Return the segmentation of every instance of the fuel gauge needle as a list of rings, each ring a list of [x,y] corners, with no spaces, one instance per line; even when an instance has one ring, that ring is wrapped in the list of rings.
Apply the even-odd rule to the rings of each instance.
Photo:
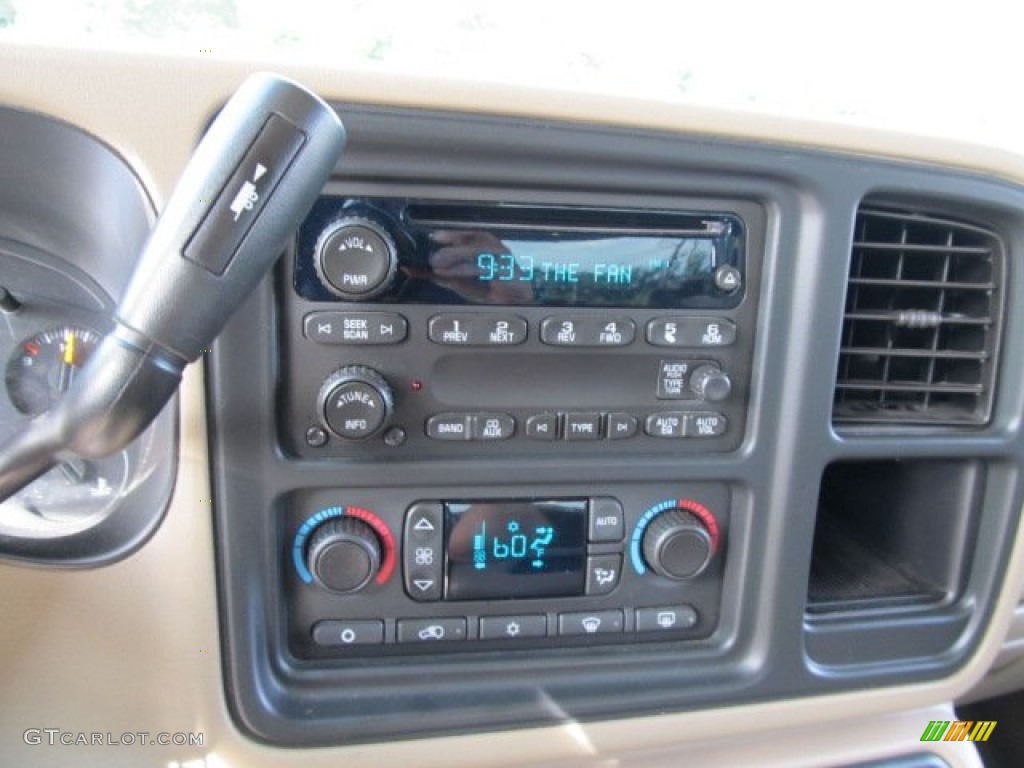
[[[58,390],[61,393],[65,392],[70,386],[73,378],[76,346],[76,334],[69,328],[66,332],[64,349],[59,373]]]

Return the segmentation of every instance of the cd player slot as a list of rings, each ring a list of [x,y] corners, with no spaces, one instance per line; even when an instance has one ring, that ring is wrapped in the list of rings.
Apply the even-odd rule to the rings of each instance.
[[[614,232],[620,236],[722,236],[730,226],[723,220],[665,212],[645,212],[514,205],[474,206],[431,204],[409,204],[404,211],[404,220],[409,225],[430,229],[464,229],[468,226],[523,231],[558,231],[572,233],[607,234],[609,230],[609,218],[615,218]]]

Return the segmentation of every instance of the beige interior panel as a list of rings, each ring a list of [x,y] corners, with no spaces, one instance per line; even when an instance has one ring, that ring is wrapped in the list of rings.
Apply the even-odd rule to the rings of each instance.
[[[998,653],[1018,599],[1018,588],[1003,590],[990,631],[970,664],[953,678],[929,684],[665,716],[533,730],[314,750],[281,750],[253,743],[234,727],[223,696],[201,366],[188,369],[181,397],[181,451],[174,503],[162,528],[143,550],[123,563],[98,571],[69,573],[0,566],[0,765],[206,766],[463,766],[532,764],[577,766],[742,765],[776,766],[837,765],[922,750],[920,735],[930,719],[956,719],[947,704],[980,680]],[[831,125],[626,100],[613,104],[596,96],[527,91],[474,83],[436,83],[366,72],[338,72],[235,61],[58,50],[10,45],[0,51],[0,103],[55,115],[100,137],[128,159],[158,204],[166,198],[206,119],[250,70],[270,67],[292,76],[331,99],[540,116],[577,121],[603,121],[654,129],[705,132],[925,160],[1024,181],[1024,158],[980,147]],[[104,745],[76,746],[26,743],[27,729],[102,735],[120,741],[122,734],[202,733],[203,746]],[[970,743],[929,744],[952,766],[980,765]],[[1024,584],[1024,534],[1018,534],[1007,584]]]

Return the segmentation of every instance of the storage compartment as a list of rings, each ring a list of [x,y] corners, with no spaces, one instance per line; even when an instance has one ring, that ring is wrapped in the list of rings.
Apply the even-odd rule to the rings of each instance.
[[[821,485],[809,583],[808,612],[817,613],[917,605],[939,605],[954,599],[961,587],[973,541],[984,468],[977,460],[875,460],[839,462],[826,468]]]

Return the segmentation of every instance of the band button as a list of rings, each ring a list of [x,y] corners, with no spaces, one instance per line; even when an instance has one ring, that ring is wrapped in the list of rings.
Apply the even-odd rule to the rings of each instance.
[[[449,441],[460,441],[469,440],[471,436],[471,416],[467,414],[437,414],[427,419],[426,426],[426,435],[433,439]]]

